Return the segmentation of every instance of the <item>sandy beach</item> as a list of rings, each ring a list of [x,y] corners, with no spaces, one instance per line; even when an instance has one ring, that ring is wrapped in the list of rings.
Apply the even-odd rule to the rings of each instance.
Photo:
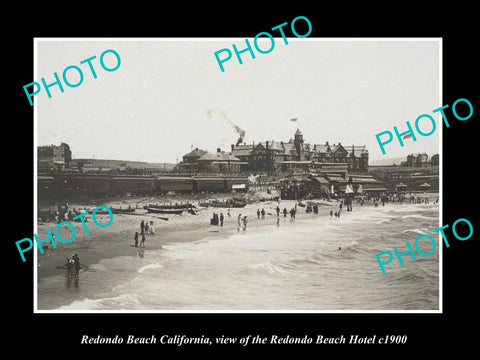
[[[109,227],[103,228],[96,226],[93,221],[91,215],[87,216],[86,224],[90,233],[86,234],[81,222],[73,222],[76,230],[76,238],[70,243],[66,244],[56,241],[57,248],[53,248],[50,241],[43,244],[44,255],[37,248],[37,274],[38,280],[49,276],[58,275],[67,270],[57,269],[66,262],[66,257],[70,257],[75,251],[79,254],[82,267],[88,267],[104,259],[120,256],[137,256],[141,248],[134,247],[134,235],[136,231],[140,232],[140,224],[142,220],[154,223],[155,233],[146,235],[145,246],[145,251],[159,249],[164,244],[179,242],[188,242],[197,241],[207,237],[221,236],[228,232],[236,232],[238,228],[238,215],[247,216],[248,220],[247,230],[266,225],[276,225],[277,218],[275,210],[278,204],[282,211],[284,207],[289,211],[295,205],[296,201],[290,200],[260,202],[253,204],[248,204],[243,208],[230,208],[230,218],[227,214],[228,208],[199,208],[196,215],[185,212],[181,215],[147,214],[142,205],[149,203],[162,203],[163,199],[127,198],[105,202],[105,206],[137,206],[135,214],[114,214],[113,221]],[[321,204],[318,214],[307,214],[304,207],[298,207],[296,219],[315,216],[329,216],[330,209],[338,209],[339,201],[317,201]],[[46,228],[50,229],[54,237],[55,223],[38,223],[36,232],[40,240],[46,238]],[[214,213],[224,213],[224,221],[223,226],[210,225],[210,219]],[[59,234],[62,238],[69,239],[72,235],[71,230],[66,226],[62,226],[59,230]],[[90,210],[90,214],[95,207],[72,203],[69,208]],[[108,222],[109,214],[101,215],[97,214],[96,219],[103,224]],[[265,209],[265,219],[257,219],[257,209]],[[168,216],[168,222],[159,218]],[[287,213],[288,222],[291,214]],[[280,216],[283,221],[282,212]]]
[[[86,224],[91,234],[86,235],[81,222],[74,222],[77,236],[70,244],[59,243],[54,250],[50,243],[45,243],[45,254],[36,254],[38,310],[115,310],[278,309],[438,309],[438,254],[410,262],[403,267],[394,262],[388,265],[388,277],[383,275],[375,258],[375,254],[415,239],[418,234],[429,233],[438,226],[437,194],[414,194],[418,198],[428,198],[428,202],[413,203],[408,201],[374,205],[372,201],[363,204],[354,203],[352,213],[342,209],[340,218],[330,217],[330,211],[337,212],[340,204],[337,200],[319,201],[318,214],[305,212],[305,207],[297,206],[295,221],[281,212],[277,225],[276,207],[291,209],[298,202],[291,200],[253,202],[242,208],[230,208],[231,217],[227,217],[227,208],[198,208],[197,216],[186,212],[181,215],[147,214],[143,204],[165,203],[165,198],[123,198],[79,204],[69,203],[70,207],[93,209],[102,204],[116,208],[121,205],[135,206],[135,214],[115,214],[110,226],[103,228],[96,226],[90,216]],[[78,282],[66,277],[66,269],[59,268],[77,251],[83,268]],[[134,247],[134,236],[142,221],[154,221],[155,233],[146,235],[145,249]],[[38,224],[37,233],[42,240],[48,227],[54,233],[55,223]],[[223,226],[209,224],[214,212],[225,214]],[[247,229],[238,226],[238,214],[249,217]],[[59,235],[68,240],[72,230],[62,225]],[[108,214],[97,215],[98,223],[105,224],[110,220]],[[265,219],[257,219],[257,210],[265,209]],[[169,217],[167,222],[159,217]]]

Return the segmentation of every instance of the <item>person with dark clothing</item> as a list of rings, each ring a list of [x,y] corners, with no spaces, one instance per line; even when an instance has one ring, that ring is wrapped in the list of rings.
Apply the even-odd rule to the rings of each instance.
[[[257,209],[257,218],[260,219],[260,211],[261,210]]]
[[[278,205],[277,205],[276,209],[277,217],[279,217],[280,211],[280,209]]]
[[[140,234],[143,235],[144,233],[144,220],[142,220],[140,224]]]
[[[220,226],[223,226],[224,217],[223,213],[220,213]]]
[[[75,252],[75,253],[72,257],[73,262],[74,260],[75,277],[77,278],[79,277],[80,263],[79,257],[77,252]]]
[[[286,218],[287,214],[287,210],[285,207],[283,210],[284,218]]]
[[[265,210],[262,208],[261,212],[262,218],[263,219],[265,219]]]
[[[138,232],[135,232],[134,240],[135,242],[135,247],[138,247]]]
[[[140,247],[143,247],[144,249],[145,245],[145,236],[146,235],[142,234],[142,238],[141,240]]]

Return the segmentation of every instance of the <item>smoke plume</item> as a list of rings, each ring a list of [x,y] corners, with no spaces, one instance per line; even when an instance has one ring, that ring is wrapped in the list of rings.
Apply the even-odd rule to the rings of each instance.
[[[238,145],[242,143],[244,139],[245,135],[245,130],[244,130],[237,125],[233,123],[227,115],[225,111],[221,110],[213,109],[209,109],[206,111],[206,115],[211,119],[217,119],[228,122],[228,123],[235,131],[239,136],[238,141],[237,139],[236,145]]]

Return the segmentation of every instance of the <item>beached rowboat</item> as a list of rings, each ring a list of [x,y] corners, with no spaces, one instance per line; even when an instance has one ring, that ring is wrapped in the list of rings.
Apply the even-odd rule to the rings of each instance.
[[[203,202],[200,202],[199,205],[203,207],[215,207],[234,208],[242,208],[246,206],[246,201],[242,200],[232,200],[228,199],[223,201],[215,200]]]
[[[194,208],[196,206],[190,203],[183,204],[179,204],[175,203],[176,204],[148,204],[144,206],[144,209],[152,208],[161,209],[179,209],[186,210]]]
[[[156,208],[146,207],[147,213],[154,213],[171,214],[182,214],[184,210],[185,209],[170,209]]]
[[[133,207],[130,206],[125,208],[120,207],[120,208],[113,207],[109,207],[109,208],[113,214],[125,214],[134,213],[136,209],[137,208]],[[106,209],[102,208],[101,208],[97,210],[96,213],[101,214],[107,214],[108,212]]]

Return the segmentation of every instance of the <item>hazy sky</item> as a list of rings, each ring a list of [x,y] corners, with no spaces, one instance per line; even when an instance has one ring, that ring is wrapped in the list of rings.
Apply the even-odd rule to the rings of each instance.
[[[437,112],[437,131],[429,137],[417,136],[417,141],[407,140],[403,149],[396,140],[385,147],[388,154],[382,155],[374,134],[397,127],[406,131],[406,121],[413,123],[418,116],[441,106],[439,39],[393,41],[389,39],[342,40],[338,39],[288,38],[289,44],[285,45],[282,38],[277,39],[274,50],[267,54],[260,54],[254,49],[256,58],[252,59],[248,52],[242,55],[243,65],[239,64],[234,55],[230,61],[224,63],[225,72],[221,72],[214,56],[215,51],[237,44],[239,49],[245,48],[245,39],[128,39],[75,40],[69,39],[37,39],[37,81],[44,77],[47,83],[54,82],[53,72],[60,76],[68,65],[77,65],[83,70],[84,82],[74,89],[64,85],[65,92],[61,93],[57,86],[51,88],[52,98],[48,98],[44,90],[34,98],[37,114],[37,145],[69,143],[74,158],[96,158],[156,162],[176,162],[194,146],[214,152],[218,146],[227,152],[238,137],[234,124],[245,131],[245,143],[269,140],[288,141],[298,127],[303,131],[305,142],[313,144],[334,143],[367,145],[371,161],[407,155],[413,152],[439,153],[440,122]],[[108,49],[118,51],[122,63],[116,71],[106,73],[99,64],[100,53]],[[79,62],[94,55],[98,56],[92,63],[99,78],[93,79],[87,64]],[[109,66],[116,64],[110,53],[105,59]],[[71,83],[77,80],[73,70],[68,73]],[[267,50],[270,42],[260,45]],[[290,122],[291,118],[298,118],[298,123]]]

